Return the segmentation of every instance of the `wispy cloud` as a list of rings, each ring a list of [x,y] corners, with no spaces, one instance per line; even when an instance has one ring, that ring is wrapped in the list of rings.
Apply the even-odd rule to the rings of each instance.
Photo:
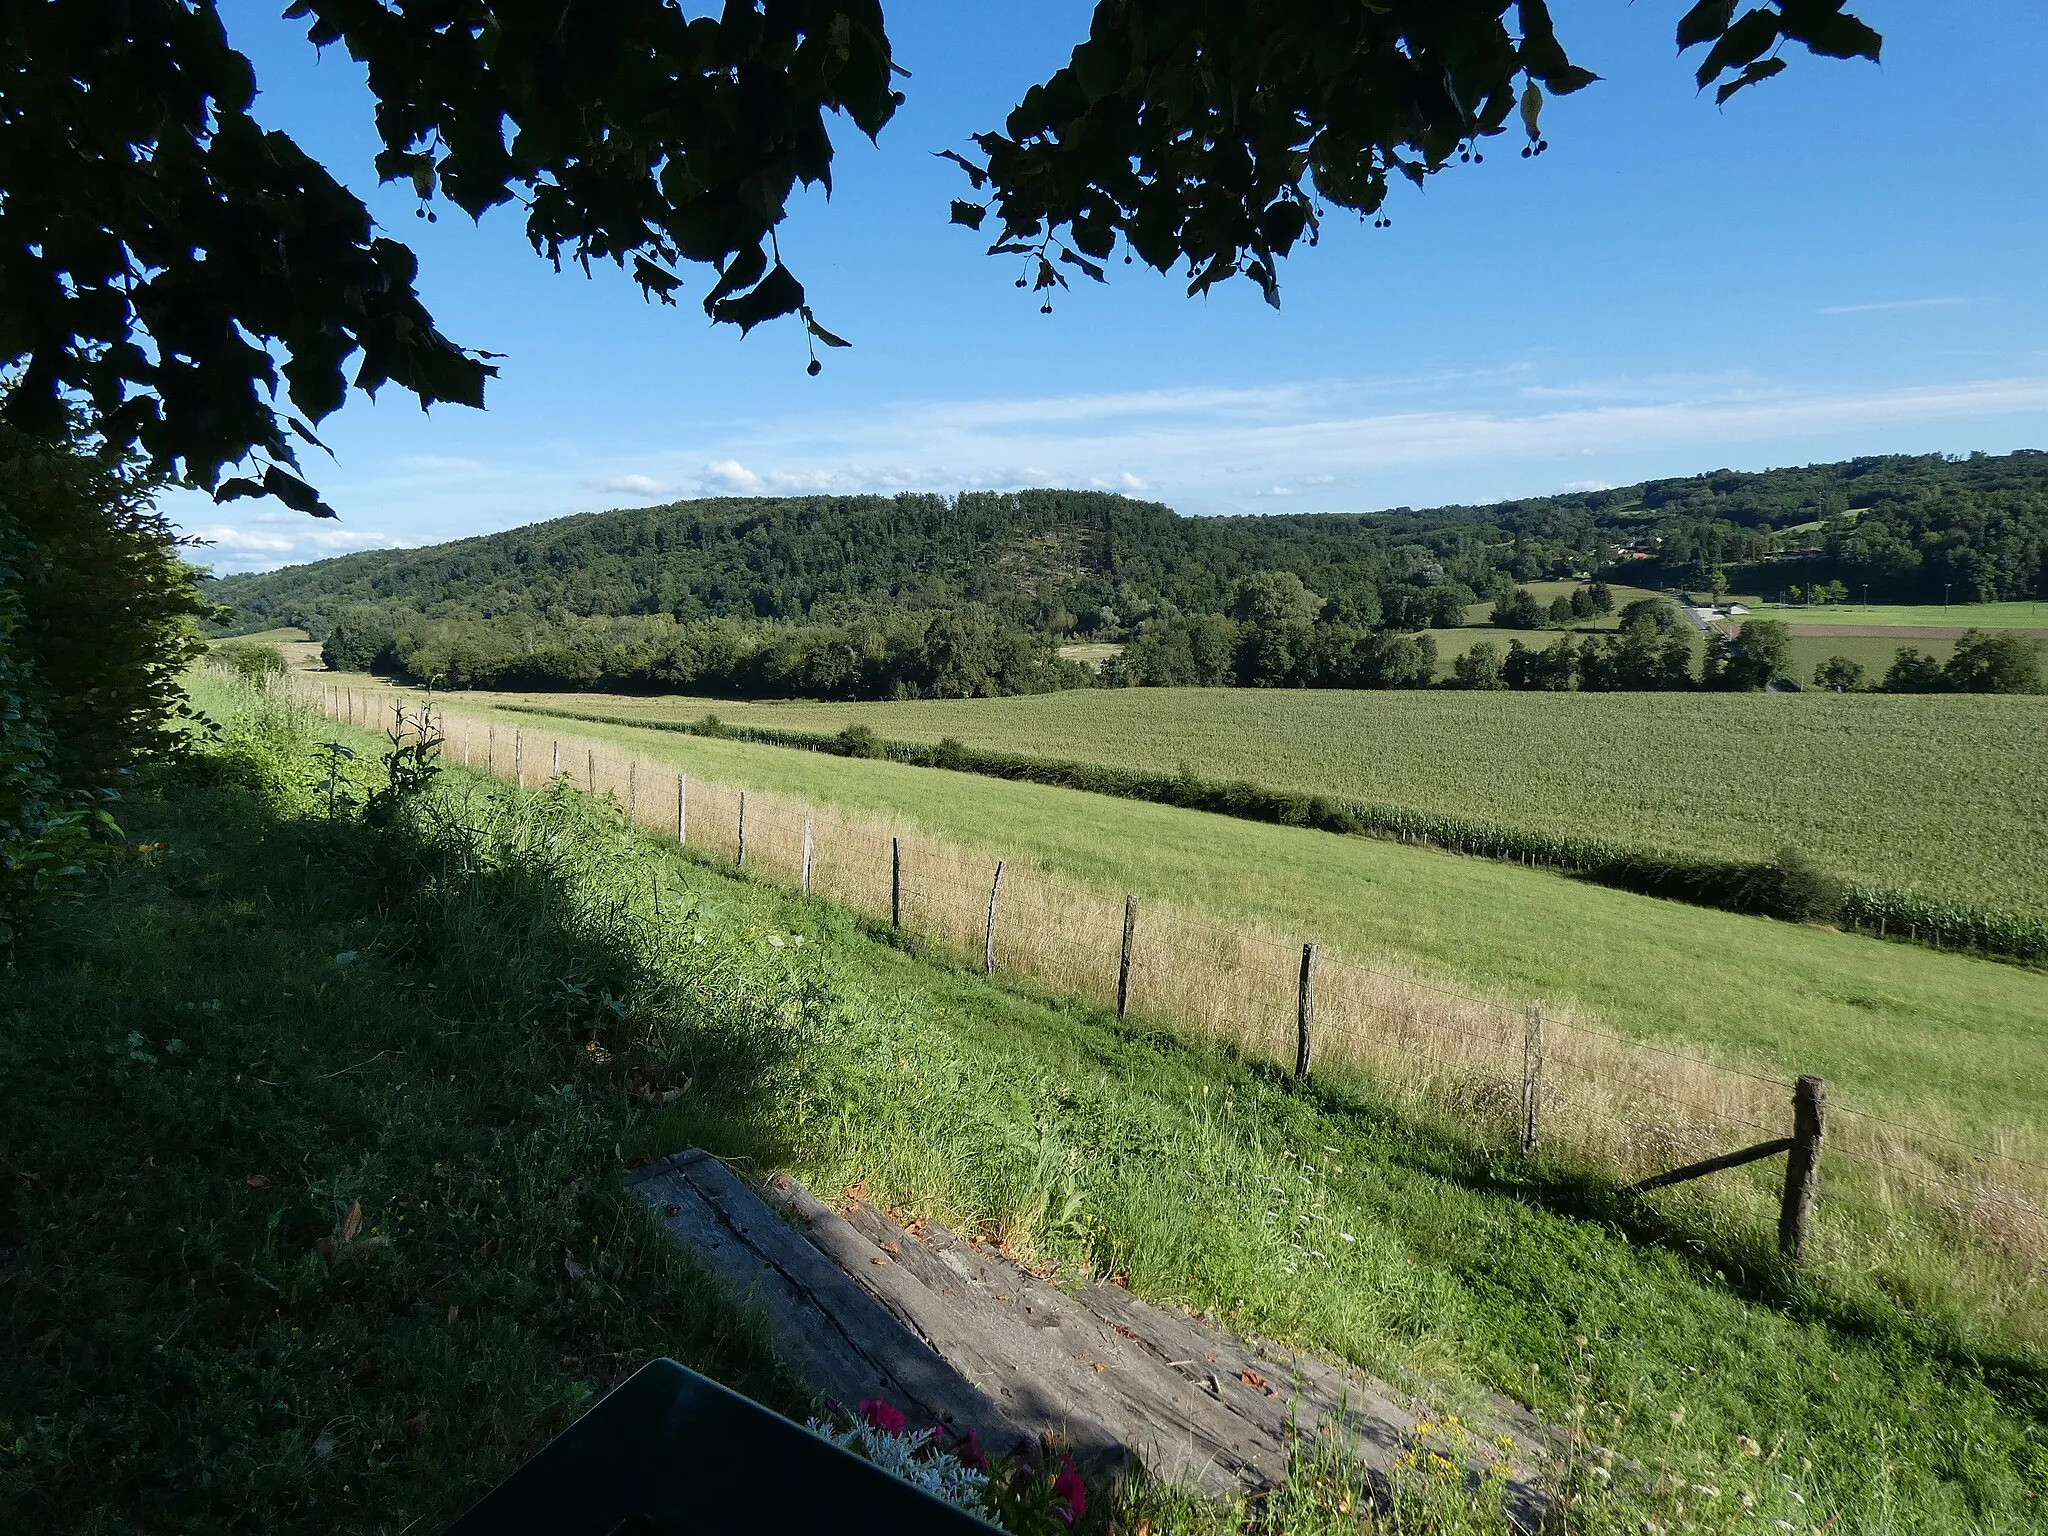
[[[187,550],[188,559],[221,575],[353,553],[368,548],[403,547],[405,541],[388,532],[369,528],[344,528],[316,522],[299,514],[256,514],[238,524],[216,523],[185,529],[186,536],[198,541],[198,547]]]
[[[200,497],[186,526],[216,541],[210,562],[222,569],[252,569],[380,545],[415,544],[663,496],[937,491],[1062,486],[1119,490],[1155,497],[1188,513],[1249,509],[1282,498],[1291,509],[1331,511],[1475,501],[1732,465],[1806,462],[1873,452],[2048,445],[2048,375],[1865,390],[1815,390],[1749,376],[1539,381],[1520,368],[1423,382],[1390,393],[1384,380],[1061,396],[1019,401],[895,400],[866,409],[700,427],[669,441],[624,444],[613,462],[596,461],[567,445],[541,445],[490,465],[455,458],[395,463],[352,485],[323,486],[348,521],[308,526],[255,506],[231,523]]]
[[[601,490],[631,494],[655,496],[666,494],[674,488],[668,483],[643,474],[630,473],[611,477],[598,482],[594,488]]]
[[[1955,307],[1972,303],[1971,299],[1958,296],[1942,296],[1824,306],[1817,309],[1817,313],[1830,316],[1907,311]]]

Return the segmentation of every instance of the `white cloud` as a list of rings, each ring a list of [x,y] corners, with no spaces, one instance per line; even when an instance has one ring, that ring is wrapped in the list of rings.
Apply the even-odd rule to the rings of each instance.
[[[1969,304],[1972,300],[1957,296],[1945,296],[1898,300],[1893,300],[1825,306],[1818,308],[1816,313],[1832,316],[1945,308]]]
[[[297,528],[273,514],[255,514],[247,523],[213,524],[185,530],[200,546],[188,549],[187,558],[222,575],[326,558],[370,548],[403,547],[405,541],[380,530],[339,527],[300,516]]]
[[[645,495],[663,495],[673,488],[667,483],[642,474],[625,474],[612,477],[599,483],[597,488],[607,491]]]
[[[736,459],[721,459],[707,464],[703,472],[706,484],[729,492],[742,493],[757,493],[763,489],[764,483],[760,477]]]
[[[1608,482],[1594,479],[1567,482],[1560,488],[1567,493],[1576,493],[1605,491],[1614,488]]]

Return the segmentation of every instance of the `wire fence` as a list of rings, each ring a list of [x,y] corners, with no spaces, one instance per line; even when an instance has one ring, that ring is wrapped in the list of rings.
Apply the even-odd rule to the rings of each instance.
[[[1304,1032],[1311,1038],[1314,1071],[1358,1070],[1390,1097],[1453,1116],[1466,1134],[1507,1146],[1540,1143],[1546,1155],[1631,1182],[1791,1131],[1791,1081],[1581,1022],[1567,1006],[1517,1007],[1323,951],[1250,922],[1219,924],[1149,896],[1139,898],[1126,961],[1126,900],[1009,860],[994,857],[899,825],[687,773],[595,739],[468,716],[436,704],[445,758],[530,788],[563,776],[576,788],[613,799],[635,823],[709,857],[887,922],[1044,990],[1127,1007],[1131,1015],[1285,1065],[1305,1066]],[[1829,1105],[1826,1140],[1830,1190],[1891,1222],[1920,1223],[2021,1264],[2035,1281],[2048,1269],[2048,1165],[2034,1145],[1984,1145],[1835,1103]],[[388,732],[399,708],[417,710],[417,693],[300,681],[329,716]],[[1761,1209],[1771,1202],[1772,1167],[1716,1180]]]

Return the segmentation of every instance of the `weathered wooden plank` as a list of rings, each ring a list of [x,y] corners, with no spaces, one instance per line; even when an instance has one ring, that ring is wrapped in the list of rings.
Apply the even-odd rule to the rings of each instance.
[[[1070,1393],[1137,1453],[1154,1472],[1219,1493],[1240,1482],[1275,1484],[1285,1476],[1287,1453],[1283,1437],[1250,1424],[1046,1282],[967,1243],[937,1224],[925,1224],[915,1238],[871,1208],[856,1205],[851,1219],[868,1237],[898,1245],[904,1258],[922,1266],[927,1290],[940,1288],[949,1273],[995,1323],[1012,1352],[1062,1394]]]
[[[982,1308],[971,1306],[957,1290],[950,1295],[928,1286],[917,1263],[918,1243],[908,1238],[883,1238],[895,1252],[890,1254],[792,1179],[780,1175],[764,1190],[764,1197],[791,1218],[808,1239],[907,1324],[945,1361],[995,1402],[1025,1436],[1053,1433],[1086,1461],[1111,1468],[1127,1460],[1126,1444],[1087,1411],[1092,1405],[1059,1390],[1062,1383],[1046,1375],[1046,1362],[1034,1349],[1019,1350],[1015,1332]]]
[[[850,1407],[867,1398],[882,1397],[915,1414],[963,1430],[970,1428],[999,1445],[1015,1428],[993,1404],[818,1251],[795,1233],[716,1159],[692,1149],[628,1175],[629,1185],[661,1215],[672,1233],[741,1299],[761,1309],[779,1347],[799,1374],[822,1394]]]
[[[899,1406],[915,1406],[943,1424],[999,1437],[1011,1428],[997,1407],[788,1224],[717,1159],[706,1156],[684,1165],[679,1171],[718,1212],[735,1233],[807,1296],[862,1356],[888,1372],[900,1386]]]

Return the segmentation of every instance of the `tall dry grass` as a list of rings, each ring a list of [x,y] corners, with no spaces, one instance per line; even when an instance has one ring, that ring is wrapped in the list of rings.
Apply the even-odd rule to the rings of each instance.
[[[902,826],[675,771],[592,738],[477,719],[435,704],[446,759],[532,788],[558,770],[577,787],[614,798],[638,824],[714,859],[738,864],[757,877],[799,886],[809,843],[812,893],[882,921],[891,916],[892,852],[901,859],[903,926],[930,942],[978,959],[988,941],[994,858]],[[1837,1102],[1830,1106],[1825,1158],[1825,1211],[1812,1250],[1822,1261],[1891,1266],[1902,1284],[1952,1290],[1995,1306],[2025,1337],[2048,1344],[2048,1157],[2039,1146],[1978,1147],[1929,1128],[1902,1125]],[[1626,1038],[1564,1008],[1545,1006],[1534,1045],[1541,1145],[1547,1160],[1626,1182],[1790,1132],[1791,1083],[1770,1073]],[[1385,961],[1368,962],[1318,949],[1313,1029],[1315,1069],[1361,1071],[1392,1099],[1455,1120],[1464,1135],[1505,1147],[1518,1143],[1531,1042],[1526,1008],[1441,987]],[[1302,943],[1247,920],[1223,925],[1148,898],[1138,912],[1129,997],[1135,1016],[1289,1066],[1295,1061]],[[1005,860],[992,940],[998,970],[1049,992],[1115,1003],[1125,908],[1123,900]],[[1661,1194],[1745,1223],[1774,1220],[1776,1162]],[[364,727],[390,729],[395,707],[417,708],[418,694],[299,682],[326,712]]]

